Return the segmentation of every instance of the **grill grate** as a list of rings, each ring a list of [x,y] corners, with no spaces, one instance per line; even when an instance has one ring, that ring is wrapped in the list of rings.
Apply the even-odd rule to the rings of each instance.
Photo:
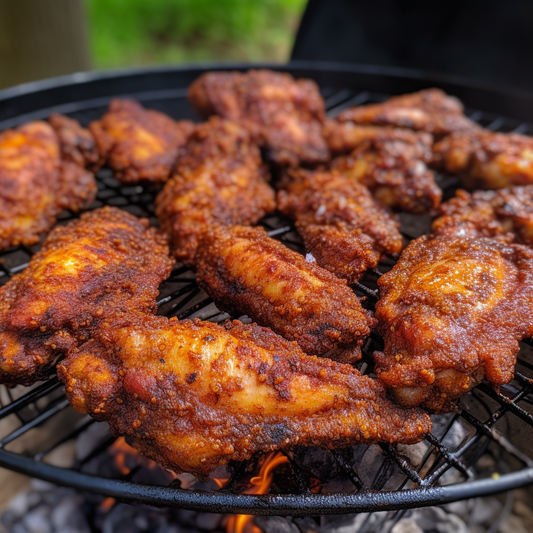
[[[133,500],[155,505],[172,505],[197,510],[254,514],[301,515],[393,510],[447,502],[516,487],[533,481],[533,341],[527,340],[522,345],[515,380],[497,390],[482,384],[461,399],[459,406],[452,414],[434,416],[434,432],[420,444],[413,446],[359,446],[344,450],[325,451],[300,448],[284,452],[289,459],[288,468],[292,473],[292,493],[260,496],[237,494],[254,473],[250,471],[254,461],[234,465],[233,475],[228,483],[218,491],[185,490],[173,485],[166,487],[142,485],[130,482],[131,476],[113,480],[87,475],[83,466],[107,450],[115,440],[111,436],[71,469],[62,469],[46,464],[50,454],[67,442],[80,436],[96,423],[90,418],[75,414],[64,397],[61,384],[53,374],[49,380],[32,388],[19,387],[1,390],[0,432],[6,420],[17,427],[0,437],[0,465],[32,476],[125,500]],[[160,314],[220,322],[230,316],[219,311],[211,300],[196,286],[194,273],[182,266],[177,266],[168,280],[162,284],[158,306]],[[98,194],[92,208],[110,205],[119,207],[137,216],[147,216],[155,225],[154,200],[158,189],[146,185],[125,186],[115,180],[109,170],[105,169],[98,173]],[[384,100],[385,94],[331,87],[323,89],[329,115],[333,116],[346,107]],[[20,246],[0,253],[0,286],[22,270],[39,246]],[[387,258],[352,287],[366,307],[372,309],[378,297],[376,280],[393,266],[394,260]],[[271,235],[293,249],[303,252],[300,240],[289,221],[268,215],[261,223]],[[186,107],[184,91],[162,91],[156,96],[147,92],[141,100],[144,105],[179,115],[176,111]],[[526,133],[533,131],[529,124],[469,109],[470,116],[488,129]],[[474,468],[481,455],[486,454],[505,459],[515,470],[498,478],[475,479]],[[310,480],[315,468],[307,458],[316,453],[323,462],[333,465],[334,478],[343,479],[342,490],[332,490],[327,479],[320,479],[322,488],[317,494]],[[429,218],[402,214],[402,232],[408,240],[429,230]],[[364,347],[362,360],[356,364],[363,373],[372,374],[372,352],[382,346],[382,339],[374,333]],[[78,112],[69,104],[71,115],[85,123],[100,116],[105,111],[104,102],[98,100],[92,109],[85,102]],[[438,176],[446,197],[451,196],[458,182],[451,176]],[[69,416],[70,423],[45,438],[42,431]],[[60,218],[59,224],[65,224],[76,216],[66,211]],[[35,432],[36,438],[27,438]]]

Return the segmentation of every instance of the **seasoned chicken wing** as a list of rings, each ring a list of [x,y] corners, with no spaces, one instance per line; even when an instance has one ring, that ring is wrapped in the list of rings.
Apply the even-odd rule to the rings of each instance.
[[[417,132],[398,128],[356,124],[352,122],[342,122],[330,119],[326,121],[323,131],[324,136],[332,153],[336,155],[349,153],[364,143],[377,141],[388,142],[398,141],[417,147],[412,155],[426,163],[431,162],[433,156],[432,152],[433,138],[431,134],[424,132]]]
[[[258,147],[252,143],[249,133],[238,124],[214,117],[207,122],[196,127],[179,160],[176,172],[156,199],[156,212],[162,228],[168,235],[176,258],[189,266],[193,265],[199,236],[205,228],[214,223],[225,224],[254,224],[268,212],[275,209],[275,194],[265,180],[267,172],[262,163]]]
[[[0,249],[19,244],[30,245],[37,243],[40,234],[49,230],[54,224],[59,213],[66,208],[76,211],[88,207],[96,195],[97,190],[94,176],[73,162],[62,160],[59,141],[52,127],[44,121],[33,121],[11,130],[0,133]]]
[[[289,74],[265,70],[251,70],[246,73],[232,72],[208,72],[196,80],[189,88],[188,97],[191,104],[201,117],[206,118],[215,114],[242,124],[251,132],[255,140],[265,147],[269,158],[281,165],[297,166],[302,163],[316,163],[329,161],[329,152],[322,134],[322,128],[325,117],[325,106],[317,86],[313,81],[304,79],[295,80]]]
[[[533,334],[533,251],[522,245],[510,244],[487,238],[452,237],[446,236],[423,236],[410,243],[393,269],[378,280],[382,296],[375,309],[379,330],[385,341],[384,352],[375,352],[376,373],[386,385],[390,387],[401,404],[407,406],[423,405],[433,410],[446,410],[453,406],[454,400],[484,379],[497,385],[507,383],[512,379],[519,346],[518,341]]]
[[[91,122],[89,128],[95,138],[101,158],[114,172],[115,177],[124,183],[135,183],[141,180],[156,182],[165,182],[170,175],[178,155],[179,148],[184,145],[194,126],[190,121],[176,121],[161,112],[144,108],[135,100],[111,100],[108,111],[100,120]]]
[[[214,226],[202,234],[197,252],[196,263],[198,283],[214,300],[220,308],[235,315],[246,314],[262,325],[268,326],[287,339],[296,341],[305,352],[312,355],[326,355],[342,362],[354,361],[360,357],[360,348],[374,323],[369,312],[364,310],[356,296],[344,281],[273,239],[269,237],[263,228]]]
[[[358,181],[370,189],[374,196],[384,204],[414,213],[425,213],[438,206],[443,193],[436,183],[433,171],[427,168],[426,163],[430,149],[430,145],[426,144],[421,136],[409,138],[410,136],[391,138],[376,136],[363,142],[349,155],[336,157],[331,163],[330,169],[343,174],[351,179]]]
[[[454,174],[459,174],[467,188],[498,189],[515,185],[522,185],[533,184],[533,138],[524,135],[514,134],[497,133],[487,130],[480,130],[466,133],[456,133],[445,138],[434,145],[434,166],[439,169]]]
[[[463,190],[458,190],[455,197],[442,204],[440,208],[441,215],[433,223],[433,232],[437,234],[495,237],[499,239],[533,245],[533,184],[522,187],[513,187],[496,191],[476,191],[471,194]]]
[[[74,163],[80,167],[86,167],[96,171],[101,166],[100,157],[95,140],[91,132],[87,129],[82,127],[78,121],[58,113],[54,113],[49,117],[48,121],[55,131],[60,143],[61,151],[63,160]]]
[[[463,106],[457,99],[448,95],[439,89],[433,88],[409,94],[393,97],[383,103],[358,106],[343,111],[337,118],[341,122],[351,122],[362,124],[386,125],[428,132],[441,137],[457,131],[470,131],[478,129],[478,125],[463,114]]]
[[[46,376],[58,357],[91,337],[92,328],[104,327],[108,316],[122,308],[147,314],[155,313],[155,300],[160,282],[169,276],[172,264],[165,240],[147,227],[149,223],[118,209],[106,207],[82,215],[80,219],[53,230],[38,253],[34,255],[27,268],[21,273],[14,276],[0,291],[0,383],[28,385]]]
[[[290,173],[291,180],[285,189],[278,192],[278,208],[282,213],[296,220],[296,228],[303,239],[307,251],[313,255],[319,265],[351,283],[357,281],[366,269],[375,267],[382,255],[400,252],[402,248],[402,238],[398,230],[399,225],[390,212],[374,200],[366,187],[356,181],[330,171],[300,171]]]
[[[58,365],[59,376],[66,385],[67,397],[75,409],[98,420],[108,422],[114,435],[124,435],[131,445],[167,468],[206,476],[220,464],[247,459],[255,452],[290,448],[298,444],[336,448],[361,443],[388,442],[416,443],[431,429],[430,417],[420,410],[398,407],[387,400],[382,383],[362,375],[350,366],[306,355],[296,346],[265,328],[233,322],[224,326],[198,321],[179,322],[160,317],[135,319],[129,315],[130,323],[121,327],[111,326],[102,330],[96,342],[87,343]]]

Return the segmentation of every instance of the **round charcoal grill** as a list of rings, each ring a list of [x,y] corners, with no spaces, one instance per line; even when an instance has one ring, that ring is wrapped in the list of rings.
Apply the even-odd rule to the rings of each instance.
[[[533,342],[528,339],[522,345],[514,381],[497,391],[484,383],[462,397],[455,412],[434,417],[434,432],[416,447],[388,445],[359,446],[346,450],[320,451],[336,475],[350,482],[350,488],[335,492],[325,482],[317,493],[306,458],[314,450],[301,448],[284,452],[289,458],[290,488],[279,494],[259,495],[239,494],[239,490],[253,474],[246,462],[234,466],[232,479],[220,490],[204,491],[133,483],[127,478],[109,479],[83,473],[83,461],[68,469],[49,465],[46,458],[66,442],[76,438],[96,422],[73,412],[64,396],[62,385],[53,374],[47,381],[32,388],[19,387],[0,391],[0,466],[38,478],[123,500],[202,511],[295,516],[394,510],[439,504],[507,490],[533,483]],[[16,126],[31,119],[46,119],[53,110],[78,118],[84,125],[103,114],[111,97],[135,97],[146,107],[158,109],[178,119],[195,117],[186,100],[186,87],[206,69],[247,69],[254,65],[223,66],[213,65],[183,69],[174,68],[118,73],[81,74],[24,85],[0,92],[0,129]],[[437,86],[462,99],[470,116],[488,129],[533,134],[533,96],[477,86],[447,77],[425,77],[417,72],[383,68],[310,63],[293,63],[286,66],[266,66],[318,81],[331,117],[347,107],[384,100],[391,95]],[[161,288],[159,312],[168,316],[221,321],[229,316],[220,312],[196,285],[194,273],[179,264]],[[108,205],[120,207],[137,216],[147,216],[155,225],[154,209],[155,187],[142,185],[126,186],[117,182],[107,168],[98,173],[99,192],[92,208]],[[0,286],[26,266],[38,246],[13,248],[0,253]],[[395,263],[388,257],[376,270],[368,272],[353,288],[370,309],[378,298],[376,280]],[[300,252],[304,250],[289,221],[270,215],[261,222],[272,236]],[[429,231],[429,217],[402,214],[402,231],[407,240]],[[379,336],[370,337],[358,367],[364,373],[372,373],[372,352],[383,347]],[[481,457],[488,454],[506,466],[504,471],[473,475]],[[452,176],[437,176],[447,199],[459,184]],[[106,440],[92,455],[105,452],[115,439]],[[62,225],[76,215],[66,212],[59,218]],[[47,439],[39,436],[48,428]]]

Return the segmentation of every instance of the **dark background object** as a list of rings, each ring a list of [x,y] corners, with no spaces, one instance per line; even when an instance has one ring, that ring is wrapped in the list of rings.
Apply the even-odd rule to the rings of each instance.
[[[457,75],[510,87],[533,90],[533,2],[529,0],[448,0],[441,2],[421,0],[309,0],[296,38],[291,60],[323,60],[410,68]]]
[[[91,66],[87,39],[83,0],[17,0],[0,2],[0,88],[26,82],[30,80],[46,78],[74,72],[89,70]]]

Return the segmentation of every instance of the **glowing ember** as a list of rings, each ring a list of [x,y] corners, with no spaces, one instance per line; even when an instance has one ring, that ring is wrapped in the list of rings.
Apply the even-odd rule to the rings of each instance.
[[[250,482],[252,486],[243,493],[247,494],[266,494],[273,480],[273,470],[278,466],[288,462],[288,458],[280,452],[273,452],[266,457],[258,476],[251,478]],[[253,515],[231,515],[227,524],[227,533],[262,533],[260,529],[252,523]],[[219,481],[215,480],[219,485]]]

